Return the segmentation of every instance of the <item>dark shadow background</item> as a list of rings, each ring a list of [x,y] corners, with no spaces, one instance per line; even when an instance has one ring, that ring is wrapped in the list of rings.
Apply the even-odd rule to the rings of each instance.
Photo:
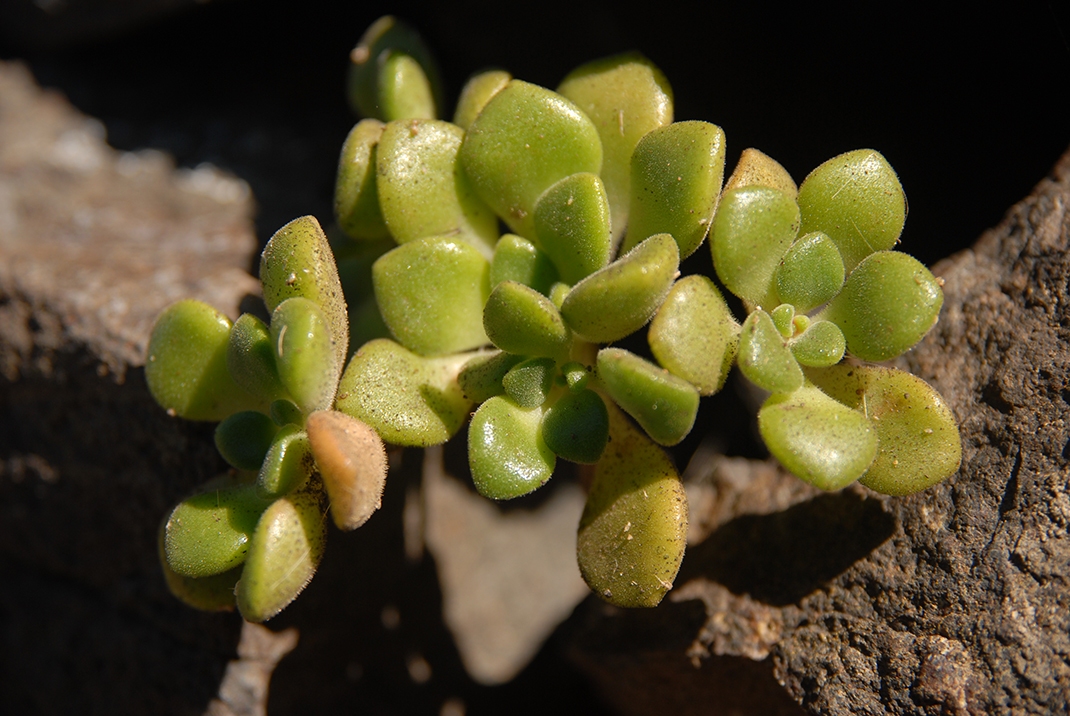
[[[342,95],[348,52],[370,22],[387,11],[404,17],[421,30],[441,61],[451,105],[468,74],[490,65],[503,66],[519,78],[553,87],[575,65],[611,53],[639,49],[660,66],[674,86],[677,119],[706,119],[727,132],[729,172],[743,148],[754,146],[779,160],[800,182],[811,169],[837,153],[863,147],[879,148],[897,170],[911,203],[902,248],[929,264],[969,246],[1040,180],[1070,143],[1070,6],[1040,1],[960,13],[913,8],[908,4],[836,4],[817,9],[808,3],[784,9],[765,3],[644,4],[625,10],[619,4],[551,3],[339,3],[321,0],[284,4],[244,0],[131,2],[0,0],[0,58],[25,60],[40,83],[63,92],[83,112],[104,122],[111,145],[122,150],[160,149],[188,168],[209,161],[248,181],[258,204],[257,232],[262,244],[283,223],[309,212],[328,220],[338,151],[354,121]],[[307,641],[279,667],[273,712],[341,713],[367,707],[366,713],[435,713],[445,697],[460,697],[470,713],[599,713],[597,700],[559,654],[570,625],[563,627],[518,681],[490,690],[468,681],[437,612],[440,596],[431,562],[388,570],[375,586],[359,585],[348,565],[361,563],[360,574],[375,574],[377,558],[400,564],[398,536],[374,532],[397,529],[382,518],[349,540],[332,534],[331,555],[305,595],[279,619],[279,627],[294,623],[306,634],[327,634],[336,620],[327,599],[342,584],[348,593],[363,594],[344,608],[347,626],[322,643]],[[713,432],[727,454],[762,455],[738,409],[742,397],[729,390],[703,404],[699,427],[676,453],[680,467],[699,439]],[[722,583],[780,604],[814,588],[812,568],[800,568],[789,584],[751,584],[739,563],[717,561]],[[710,544],[752,537],[775,554],[781,532],[756,519],[737,521]],[[422,691],[409,683],[402,661],[417,648],[438,668],[432,685]],[[383,633],[379,614],[384,600],[418,616],[393,635]],[[348,669],[342,640],[360,640],[361,670]],[[402,479],[393,481],[383,512],[400,509]],[[709,271],[708,252],[699,250],[684,271]],[[890,527],[876,514],[878,528],[861,553],[884,539]],[[802,505],[776,522],[789,525],[807,516]],[[834,576],[848,565],[817,564],[817,572]],[[368,545],[394,544],[394,551],[369,553]]]

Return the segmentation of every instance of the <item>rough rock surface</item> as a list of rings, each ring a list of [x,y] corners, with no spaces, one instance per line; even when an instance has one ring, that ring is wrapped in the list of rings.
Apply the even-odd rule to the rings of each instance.
[[[0,675],[0,713],[200,713],[215,694],[239,640],[240,622],[232,617],[195,613],[169,595],[152,548],[161,515],[190,489],[223,468],[211,445],[211,427],[172,419],[152,406],[140,367],[154,313],[182,295],[194,295],[235,316],[240,299],[256,285],[244,270],[256,245],[245,184],[218,174],[176,173],[160,154],[119,154],[103,144],[99,125],[74,111],[61,97],[38,90],[24,66],[0,63]]]
[[[790,488],[775,468],[752,464],[749,479],[739,479],[740,465],[718,464],[692,490],[692,516],[709,536],[690,549],[669,603],[650,614],[622,614],[591,606],[573,641],[573,658],[600,682],[601,690],[626,713],[663,713],[665,702],[691,704],[686,713],[771,713],[778,686],[807,712],[818,714],[931,714],[1064,713],[1070,706],[1070,351],[1070,152],[1044,181],[973,247],[935,266],[934,273],[945,278],[945,305],[939,324],[903,362],[944,394],[961,425],[964,459],[957,475],[923,493],[895,500],[855,487],[834,495]],[[701,599],[703,616],[689,633],[687,603]],[[735,669],[744,675],[718,691],[716,681]],[[793,713],[799,707],[780,703],[780,713]]]

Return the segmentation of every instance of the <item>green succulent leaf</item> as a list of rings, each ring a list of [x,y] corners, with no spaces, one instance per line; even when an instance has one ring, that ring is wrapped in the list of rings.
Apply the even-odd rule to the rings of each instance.
[[[423,79],[415,78],[416,82],[425,82],[434,101],[432,106],[423,112],[429,118],[436,117],[434,108],[442,106],[442,93],[438,70],[432,54],[418,33],[408,25],[392,16],[384,16],[370,26],[350,54],[351,64],[349,71],[347,96],[353,109],[361,116],[389,121],[401,118],[395,114],[398,110],[398,88],[402,93],[422,94],[426,91],[412,86],[411,68],[400,67],[401,74],[382,71],[383,67],[393,56],[406,55],[419,64]],[[384,82],[400,83],[400,87],[385,90]]]
[[[838,365],[828,369],[808,371],[808,376],[826,393],[846,406],[862,413],[869,421],[879,440],[877,456],[859,482],[881,493],[898,496],[915,493],[938,483],[957,471],[961,460],[961,441],[954,417],[943,398],[923,380],[903,371],[885,367]]]
[[[281,399],[273,402],[270,407],[270,415],[274,423],[280,427],[291,425],[302,426],[306,418],[298,406],[289,400]]]
[[[760,309],[755,309],[746,319],[741,330],[737,362],[742,372],[749,380],[762,389],[775,393],[788,393],[801,387],[804,382],[804,376],[798,362],[768,313]]]
[[[738,347],[740,328],[718,289],[710,279],[700,275],[691,275],[677,281],[652,321],[648,333],[648,341],[652,352],[659,364],[675,375],[689,382],[697,388],[700,395],[712,395],[721,389],[734,362]]]
[[[339,529],[352,530],[362,526],[380,506],[388,469],[387,455],[383,441],[370,426],[339,411],[330,410],[311,413],[307,421],[307,431],[310,448],[330,501],[330,510],[334,522]]]
[[[518,355],[501,351],[496,351],[491,353],[481,353],[470,359],[459,373],[457,381],[466,399],[475,404],[481,403],[492,397],[504,393],[503,381],[506,374],[516,365],[526,358],[522,355]]]
[[[165,309],[156,320],[148,344],[145,371],[148,387],[155,400],[170,413],[191,420],[220,420],[235,412],[263,407],[262,402],[235,382],[227,368],[227,354],[232,324],[226,316],[203,302],[192,300],[183,300]]]
[[[343,145],[340,156],[336,179],[334,203],[335,216],[340,227],[352,238],[362,240],[378,240],[388,237],[389,233],[380,210],[378,189],[376,179],[376,161],[377,147],[385,125],[377,119],[364,119],[352,128]]]
[[[393,121],[413,119],[434,119],[437,115],[433,89],[429,79],[418,61],[408,54],[398,51],[388,51],[382,55],[379,64],[379,113],[384,120]]]
[[[575,361],[570,361],[561,366],[561,373],[566,385],[573,391],[581,391],[588,385],[591,376],[591,372],[590,368],[582,363]]]
[[[807,328],[792,340],[789,345],[792,354],[800,365],[811,367],[825,367],[835,365],[843,358],[846,346],[845,339],[840,329],[833,322],[820,320],[809,324]]]
[[[421,355],[430,356],[448,354],[471,349],[486,344],[489,340],[483,328],[483,308],[489,296],[489,263],[481,252],[463,240],[442,236],[416,240],[398,247],[379,258],[373,266],[372,276],[376,300],[384,320],[394,337],[403,345]]]
[[[799,208],[791,197],[775,189],[758,186],[749,186],[725,192],[713,222],[711,233],[711,250],[717,275],[728,290],[753,305],[772,307],[779,304],[773,293],[777,268],[795,239],[799,226]]]
[[[555,455],[545,443],[540,427],[544,413],[541,407],[523,409],[505,396],[496,396],[483,403],[473,416],[468,433],[469,464],[476,489],[486,497],[499,500],[510,499],[527,494],[541,486],[551,477],[556,463]]]
[[[259,495],[266,499],[271,500],[284,496],[302,488],[308,480],[315,468],[307,433],[296,425],[287,425],[278,431],[274,441],[270,446],[259,468],[256,484]]]
[[[542,193],[562,178],[581,172],[599,173],[602,165],[602,150],[597,131],[590,119],[571,102],[560,95],[544,88],[514,79],[493,96],[469,127],[460,151],[460,160],[477,193],[504,219],[512,231],[527,238],[533,238],[535,204]]]
[[[276,232],[263,251],[260,264],[260,278],[268,311],[272,312],[287,299],[297,297],[307,298],[321,308],[326,319],[333,348],[338,364],[344,365],[348,354],[349,324],[345,299],[331,247],[318,221],[311,215],[292,220]]]
[[[794,306],[796,310],[803,313],[813,310],[833,298],[841,289],[844,283],[845,271],[842,258],[834,242],[821,232],[814,232],[801,237],[792,245],[776,270],[776,289],[781,300]]]
[[[877,454],[878,435],[864,415],[831,398],[815,386],[809,384],[790,393],[776,393],[770,396],[759,411],[758,420],[760,434],[771,453],[784,467],[801,479],[820,489],[831,491],[845,487],[867,471]]]
[[[272,401],[289,398],[289,394],[281,382],[275,361],[275,349],[269,327],[256,315],[245,313],[232,326],[229,337],[226,355],[227,368],[234,381],[249,393],[266,401]]]
[[[577,535],[577,554],[580,571],[590,588],[604,600],[621,607],[655,607],[670,589],[682,563],[686,542],[688,515],[686,495],[678,475],[668,455],[632,426],[616,406],[609,406],[611,440],[597,466]]]
[[[817,317],[837,323],[846,338],[847,350],[861,359],[876,362],[888,360],[902,354],[916,344],[936,323],[944,299],[940,283],[925,266],[909,255],[893,251],[880,251],[867,256],[849,275],[842,290]]]
[[[504,377],[502,383],[506,395],[522,408],[531,408],[539,406],[545,402],[551,390],[556,372],[556,362],[550,358],[531,358],[515,365]]]
[[[462,89],[458,101],[454,116],[453,123],[467,131],[471,124],[494,95],[501,91],[512,79],[512,75],[504,70],[486,70],[471,76]]]
[[[794,335],[795,325],[795,307],[790,304],[781,304],[768,313],[778,331],[784,339],[789,339]]]
[[[597,376],[606,393],[626,412],[631,415],[655,442],[666,446],[678,444],[690,431],[694,424],[699,404],[699,393],[692,384],[649,362],[623,349],[607,348],[600,350],[597,357]]]
[[[542,424],[542,434],[547,446],[559,457],[576,463],[591,464],[598,462],[604,451],[609,437],[609,414],[601,396],[588,388],[565,392],[546,412]]]
[[[548,295],[552,286],[558,281],[558,272],[549,256],[538,248],[531,242],[514,234],[504,234],[496,244],[490,270],[490,285],[492,289],[504,281],[514,281],[532,288],[544,295]]]
[[[676,238],[681,258],[686,258],[700,246],[709,231],[721,190],[724,171],[725,135],[719,126],[700,121],[675,122],[650,132],[642,138],[636,146],[631,159],[632,186],[628,227],[622,250],[628,250],[654,234],[667,233]]]
[[[893,169],[881,154],[871,149],[861,149],[840,155],[822,164],[807,177],[799,188],[798,201],[802,216],[801,234],[822,231],[836,243],[848,273],[871,253],[892,248],[901,234],[906,216],[906,199],[901,185]]]
[[[226,475],[214,479],[202,486],[199,492],[183,501],[172,510],[164,526],[164,551],[166,564],[173,572],[184,577],[201,578],[221,574],[239,565],[245,560],[249,541],[261,514],[269,503],[259,496],[254,485],[245,478]]]
[[[167,520],[161,523],[158,533],[158,555],[167,585],[173,595],[188,606],[204,611],[233,611],[235,607],[234,587],[241,574],[241,565],[222,573],[198,578],[181,575],[171,569],[167,562],[165,551],[165,531]]]
[[[562,280],[570,284],[575,283],[608,264],[611,257],[610,207],[601,179],[594,173],[577,173],[564,178],[550,187],[540,196],[535,205],[534,224],[536,237],[540,246],[552,260]]]
[[[324,518],[325,496],[318,481],[310,481],[305,489],[274,501],[263,513],[252,536],[243,571],[236,588],[236,603],[243,618],[251,622],[262,622],[275,615],[292,602],[311,580],[322,557],[326,538],[326,524]]]
[[[734,189],[752,186],[762,186],[778,190],[794,200],[797,196],[798,191],[796,184],[784,167],[767,155],[754,148],[748,148],[743,151],[734,171],[725,183],[724,188],[725,193]]]
[[[281,382],[295,402],[305,413],[329,407],[333,401],[342,365],[338,359],[327,315],[315,302],[299,296],[285,300],[274,309],[270,326],[272,342],[275,348],[275,362]]]
[[[491,342],[497,347],[510,353],[553,358],[566,357],[572,341],[571,333],[564,323],[559,311],[550,300],[535,290],[519,283],[506,281],[497,285],[486,302],[483,313],[483,327]]]
[[[568,326],[585,340],[596,343],[609,343],[620,339],[636,331],[648,322],[665,299],[678,273],[679,251],[673,237],[667,234],[658,234],[648,239],[611,264],[587,277],[569,291],[561,306],[561,314]]]
[[[243,411],[229,416],[218,425],[215,432],[215,443],[220,453],[229,464],[241,470],[255,470],[259,469],[279,428],[270,417],[258,411]]]
[[[637,142],[650,131],[670,124],[673,119],[673,97],[669,82],[654,64],[638,53],[627,53],[590,62],[572,71],[558,87],[558,92],[576,104],[593,122],[598,132],[604,153],[603,166],[601,172],[612,216],[612,231],[616,245],[628,223],[631,179],[631,158]]]
[[[390,122],[386,125],[379,140],[376,157],[377,186],[382,216],[392,236],[401,244],[431,236],[446,235],[469,242],[489,259],[498,236],[498,220],[489,207],[475,194],[456,160],[464,135],[460,127],[441,120],[406,120]]]
[[[340,382],[335,408],[369,425],[387,442],[398,445],[424,447],[443,443],[459,430],[467,418],[473,402],[466,398],[457,382],[457,376],[463,366],[472,358],[471,354],[450,355],[437,358],[424,358],[387,339],[377,339],[366,344],[355,353]]]

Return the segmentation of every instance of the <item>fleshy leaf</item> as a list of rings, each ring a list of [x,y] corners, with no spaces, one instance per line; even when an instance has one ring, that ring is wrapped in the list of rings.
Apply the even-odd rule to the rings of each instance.
[[[158,533],[158,555],[167,585],[173,595],[188,606],[204,611],[233,611],[235,607],[234,588],[242,569],[240,565],[223,573],[198,578],[181,575],[172,570],[167,563],[164,546],[166,519],[160,526]]]
[[[562,280],[572,285],[609,263],[611,256],[610,207],[601,179],[594,173],[577,173],[564,178],[547,189],[538,199],[535,206],[534,222],[535,234],[539,245],[552,260]]]
[[[510,353],[544,357],[558,358],[566,356],[572,339],[570,331],[565,325],[558,310],[549,299],[531,288],[516,282],[506,281],[497,285],[490,295],[484,308],[482,323],[487,335],[495,346]]]
[[[280,379],[275,361],[275,350],[269,327],[259,318],[252,314],[246,313],[239,317],[231,329],[227,347],[226,358],[227,368],[234,381],[251,394],[259,397],[266,401],[273,401],[287,398],[288,394]]]
[[[398,51],[388,51],[381,56],[379,64],[379,113],[384,120],[393,121],[413,119],[434,119],[437,115],[434,97],[434,92],[429,79],[418,61],[408,54]]]
[[[352,238],[363,240],[376,240],[388,237],[389,233],[380,210],[376,174],[376,160],[377,146],[385,125],[378,120],[369,118],[361,121],[351,130],[342,147],[336,178],[334,204],[335,216],[340,227]]]
[[[478,354],[467,362],[458,375],[457,382],[467,400],[477,404],[504,392],[503,379],[512,367],[524,360],[524,356],[499,351]]]
[[[279,428],[270,417],[258,411],[243,411],[229,416],[218,425],[214,435],[216,447],[227,462],[238,469],[247,470],[258,470]]]
[[[187,577],[202,578],[223,573],[239,565],[245,560],[249,541],[261,514],[270,503],[258,496],[254,485],[246,479],[224,475],[201,486],[199,493],[183,501],[172,510],[164,527],[164,550],[167,564],[174,573]]]
[[[453,123],[466,131],[492,97],[505,88],[512,78],[511,74],[502,70],[487,70],[471,76],[462,89],[457,104],[454,116]]]
[[[288,425],[280,429],[268,451],[259,470],[256,483],[258,494],[267,499],[275,499],[301,489],[314,471],[313,459],[307,433],[295,425]]]
[[[544,88],[514,79],[489,101],[468,129],[460,153],[461,162],[476,191],[515,232],[527,238],[534,237],[534,209],[539,196],[560,179],[579,172],[599,173],[602,165],[602,151],[597,131],[589,118],[571,102],[560,95]]]
[[[457,383],[457,373],[472,358],[471,354],[450,355],[439,358],[422,358],[389,339],[377,339],[364,345],[354,356],[342,377],[336,402],[337,409],[373,427],[386,442],[398,445],[424,447],[443,443],[459,430],[468,416],[472,403],[466,398]]]
[[[878,436],[864,415],[831,398],[812,384],[790,393],[775,393],[768,398],[758,413],[759,431],[771,454],[787,469],[801,479],[822,490],[837,490],[846,486],[866,472],[877,454]]]
[[[306,424],[311,451],[329,497],[332,517],[337,527],[343,530],[353,530],[363,525],[380,506],[388,468],[386,451],[382,439],[370,426],[338,411],[316,411],[309,415]]]
[[[504,396],[496,396],[483,403],[472,418],[468,434],[468,446],[469,462],[474,483],[480,494],[492,499],[510,499],[524,495],[543,485],[552,475],[556,462],[556,457],[543,440],[540,427],[544,412],[541,407],[523,409]]]
[[[701,395],[712,395],[721,389],[734,362],[738,347],[740,328],[718,289],[710,279],[700,275],[691,275],[677,281],[652,321],[648,333],[648,340],[653,354],[661,366],[694,385]]]
[[[784,167],[769,156],[754,148],[748,148],[743,150],[740,158],[731,175],[725,183],[724,192],[739,188],[751,186],[763,186],[781,191],[792,199],[796,198],[798,191],[796,184]]]
[[[779,304],[773,293],[776,270],[794,240],[799,227],[799,210],[794,200],[783,192],[767,187],[750,186],[729,191],[724,194],[713,222],[710,241],[714,265],[718,276],[728,290],[753,305],[771,308]]]
[[[810,323],[806,329],[789,342],[790,351],[800,365],[811,367],[825,367],[835,365],[843,358],[846,346],[843,334],[835,324],[829,321],[820,320]]]
[[[399,244],[431,236],[446,235],[467,241],[478,249],[489,259],[498,236],[498,220],[489,207],[476,196],[457,161],[457,156],[464,134],[460,127],[440,120],[407,120],[390,122],[385,126],[378,144],[376,166],[379,201],[383,218],[391,234]]]
[[[474,348],[490,342],[483,329],[483,308],[489,295],[489,263],[482,253],[467,242],[449,237],[429,237],[402,245],[380,257],[373,266],[372,275],[376,300],[384,320],[394,337],[403,345],[421,355],[430,356],[447,354]]]
[[[636,331],[648,322],[665,299],[678,272],[679,252],[673,237],[667,234],[659,234],[651,237],[611,264],[581,281],[570,290],[561,305],[561,313],[567,325],[584,339],[597,343],[609,343],[620,339]]]
[[[496,245],[490,271],[490,285],[492,289],[503,281],[514,281],[530,287],[544,295],[548,295],[551,287],[558,281],[558,272],[549,256],[538,248],[531,242],[514,234],[506,234],[501,237]]]
[[[316,219],[310,215],[291,221],[276,232],[263,251],[260,263],[260,278],[268,311],[272,312],[287,299],[299,296],[309,299],[321,308],[326,318],[333,347],[339,366],[344,365],[348,354],[349,326],[346,304],[332,250],[325,234]]]
[[[804,382],[804,376],[798,363],[769,314],[760,309],[755,309],[746,319],[741,330],[737,362],[744,375],[762,389],[775,393],[790,392],[800,388]]]
[[[306,298],[298,296],[286,300],[277,306],[273,313],[270,327],[275,353],[275,362],[281,382],[295,402],[305,413],[329,407],[333,400],[342,365],[337,356],[327,317],[317,304]]]
[[[546,401],[553,383],[553,379],[556,373],[556,362],[550,358],[532,358],[519,363],[507,372],[502,381],[505,394],[522,408],[532,408],[541,405]]]
[[[841,365],[826,369],[807,372],[816,385],[833,398],[866,416],[879,438],[878,455],[860,480],[862,484],[884,494],[899,496],[918,492],[938,483],[957,471],[961,458],[961,440],[953,415],[942,397],[922,379],[903,371],[885,367]]]
[[[148,343],[145,373],[149,389],[156,402],[171,413],[190,420],[220,420],[235,412],[260,408],[262,402],[235,382],[228,370],[226,357],[232,323],[221,313],[203,302],[192,300],[182,300],[165,309],[156,320]]]
[[[834,242],[821,232],[815,232],[801,237],[792,245],[776,270],[776,287],[780,300],[793,305],[797,311],[804,313],[820,306],[834,297],[842,288],[845,275],[843,261]]]
[[[911,256],[896,251],[881,251],[868,256],[850,273],[842,290],[817,317],[837,323],[846,338],[847,350],[861,359],[876,362],[889,360],[912,348],[936,323],[943,300],[943,294],[938,281],[926,267]]]
[[[639,141],[632,155],[631,166],[632,181],[629,223],[622,250],[627,250],[655,234],[668,233],[677,240],[681,258],[686,258],[698,248],[708,233],[721,190],[724,171],[725,138],[720,127],[700,120],[674,123],[650,132]]]
[[[835,242],[841,253],[846,270],[850,272],[864,258],[874,252],[892,248],[901,234],[906,216],[906,199],[901,185],[893,169],[881,154],[871,149],[862,149],[839,155],[817,167],[804,181],[799,189],[798,202],[802,215],[801,234],[823,231]]]
[[[781,304],[769,312],[774,324],[778,331],[784,339],[790,339],[794,334],[794,329],[795,307],[790,304]]]
[[[602,455],[609,439],[609,415],[603,399],[591,389],[582,389],[565,393],[547,410],[542,423],[542,435],[548,447],[561,458],[577,463],[590,464],[596,463]]]
[[[386,120],[396,119],[382,105],[383,88],[381,84],[385,77],[380,69],[393,53],[403,53],[417,61],[425,77],[437,107],[442,107],[441,84],[438,71],[432,54],[416,31],[400,20],[388,15],[380,18],[367,29],[357,45],[350,53],[351,66],[349,70],[347,95],[352,108],[361,116]],[[431,118],[435,116],[432,108]]]
[[[607,348],[599,351],[597,358],[597,376],[608,395],[624,410],[633,417],[654,441],[662,445],[675,445],[687,436],[694,424],[699,403],[698,390],[688,382],[649,362],[623,349]]]
[[[273,402],[270,407],[270,415],[274,423],[280,427],[292,424],[299,426],[304,423],[305,417],[298,406],[289,400],[281,399]]]
[[[672,587],[684,556],[688,519],[687,500],[683,486],[669,456],[633,427],[615,406],[609,406],[611,439],[596,469],[577,535],[577,554],[580,570],[589,587],[604,600],[621,607],[654,607]]]
[[[618,243],[628,222],[631,178],[631,157],[636,145],[648,132],[671,123],[673,119],[673,100],[671,87],[662,72],[648,59],[637,53],[627,53],[590,62],[572,71],[558,87],[558,92],[572,101],[591,119],[598,131],[604,154],[601,176],[611,209],[614,244]]]
[[[236,603],[241,614],[247,621],[261,622],[271,618],[292,602],[311,580],[322,557],[326,538],[326,524],[324,518],[324,494],[317,481],[310,481],[306,489],[276,500],[264,512],[256,526],[241,577],[236,588]]]
[[[575,391],[580,391],[586,388],[591,376],[591,370],[585,364],[575,361],[571,361],[561,366],[561,372],[564,379],[570,390]]]

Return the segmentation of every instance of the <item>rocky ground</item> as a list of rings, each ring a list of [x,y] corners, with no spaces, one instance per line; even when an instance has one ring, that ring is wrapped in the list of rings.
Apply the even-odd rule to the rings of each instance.
[[[688,481],[692,512],[691,549],[671,598],[650,612],[621,612],[583,595],[571,558],[570,530],[581,498],[567,475],[548,495],[502,510],[472,496],[456,448],[397,456],[382,513],[355,534],[332,533],[324,565],[306,594],[264,629],[183,608],[168,595],[156,565],[155,528],[168,507],[221,467],[208,427],[170,419],[148,397],[141,368],[147,332],[157,311],[178,297],[197,296],[235,315],[256,300],[250,270],[270,233],[297,214],[329,216],[333,163],[352,119],[341,96],[345,53],[379,8],[341,11],[320,2],[251,22],[258,5],[232,0],[206,5],[160,2],[159,15],[122,19],[122,3],[56,2],[42,21],[40,4],[10,2],[0,17],[0,434],[0,711],[7,713],[258,713],[271,674],[270,712],[428,713],[1054,713],[1070,703],[1067,608],[1070,430],[1067,425],[1070,159],[1050,168],[1070,143],[1059,89],[1070,67],[1069,24],[1046,6],[954,23],[909,14],[817,17],[801,9],[773,18],[750,11],[650,17],[583,7],[520,18],[451,8],[411,16],[439,52],[453,93],[468,73],[493,62],[549,86],[582,60],[625,49],[642,48],[673,80],[679,118],[709,118],[727,130],[731,160],[751,144],[777,157],[799,178],[825,157],[858,146],[877,146],[895,165],[912,201],[903,248],[936,265],[947,295],[940,325],[906,361],[945,395],[962,424],[964,459],[959,475],[921,496],[892,500],[858,489],[820,495],[761,460],[741,395],[730,389],[704,407],[696,434],[674,454]]]

